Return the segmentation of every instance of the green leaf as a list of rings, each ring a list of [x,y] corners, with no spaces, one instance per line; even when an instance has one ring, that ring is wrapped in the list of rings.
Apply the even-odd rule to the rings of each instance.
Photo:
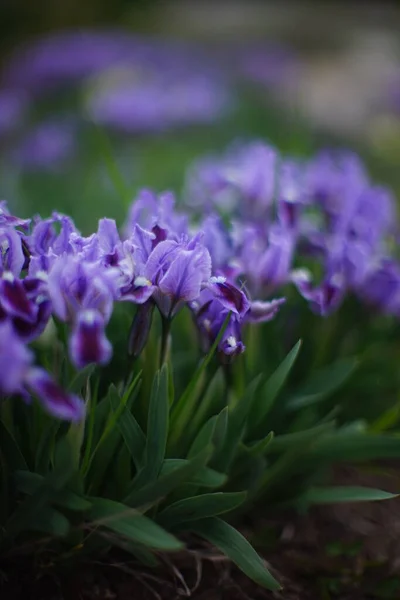
[[[2,450],[3,455],[11,471],[19,469],[26,469],[28,468],[23,455],[15,439],[11,433],[2,420],[0,420],[0,446]]]
[[[68,519],[59,511],[53,508],[45,507],[36,517],[32,522],[29,528],[30,530],[48,534],[52,536],[63,537],[67,535],[70,529],[70,524]]]
[[[184,522],[193,521],[222,514],[233,510],[242,504],[246,498],[246,492],[240,492],[226,493],[218,492],[216,493],[210,493],[189,497],[178,501],[168,506],[164,511],[159,514],[158,520],[163,524],[172,527]]]
[[[138,470],[142,465],[146,442],[146,437],[137,421],[130,411],[125,407],[116,423],[120,431],[134,463]]]
[[[152,505],[168,495],[173,490],[183,484],[185,484],[206,465],[213,451],[213,447],[208,447],[197,456],[166,474],[161,473],[158,479],[149,483],[138,490],[133,489],[123,501],[130,506],[136,506],[136,507]]]
[[[259,431],[267,415],[271,409],[292,368],[297,357],[301,346],[301,341],[300,339],[265,384],[254,402],[250,413],[249,422],[252,432]]]
[[[60,492],[55,492],[51,499],[53,503],[64,508],[75,511],[85,511],[89,509],[91,505],[88,501],[77,494],[66,489],[64,489]],[[17,471],[15,474],[15,481],[18,490],[28,495],[34,494],[43,482],[44,478],[41,474],[28,471]]]
[[[195,438],[191,447],[187,455],[189,459],[195,456],[205,448],[211,444],[213,438],[218,417],[219,416],[215,415],[206,422],[200,430]]]
[[[340,432],[333,435],[328,435],[321,439],[317,440],[313,448],[310,453],[310,459],[325,463],[331,463],[344,460],[349,462],[354,461],[375,460],[389,458],[400,458],[400,437],[396,435],[385,435],[371,434],[363,432]]]
[[[388,430],[392,428],[399,422],[400,418],[400,402],[397,402],[395,405],[390,407],[377,418],[369,427],[369,431],[372,433],[380,433]]]
[[[296,393],[288,400],[287,407],[291,410],[296,410],[316,403],[325,399],[343,385],[353,372],[359,363],[355,358],[341,360],[315,373],[309,381]]]
[[[168,369],[167,364],[164,364],[160,371],[156,374],[153,383],[149,406],[146,436],[146,442],[144,452],[144,467],[138,474],[134,482],[133,489],[139,489],[157,479],[165,457],[169,423]]]
[[[218,455],[213,462],[213,466],[218,470],[222,472],[228,472],[229,468],[233,461],[245,433],[248,415],[261,380],[260,375],[250,383],[243,396],[236,405],[228,410],[228,418],[227,433],[225,437],[225,441]]]
[[[74,393],[79,394],[86,385],[88,380],[91,376],[96,368],[96,364],[89,364],[77,373],[69,385],[68,388],[69,391]]]
[[[56,446],[57,465],[52,472],[47,475],[32,496],[28,496],[18,507],[7,521],[4,528],[4,536],[7,538],[13,537],[25,529],[30,529],[46,506],[51,502],[56,492],[58,492],[63,489],[71,478],[74,472],[73,458],[70,446],[65,439],[61,439]]]
[[[195,473],[188,478],[187,483],[189,485],[208,488],[220,488],[227,482],[227,476],[208,467],[202,467]],[[177,468],[189,463],[189,460],[181,459],[165,459],[161,472],[161,475],[166,475],[177,469]]]
[[[314,442],[322,436],[332,432],[335,426],[335,421],[323,423],[312,428],[297,432],[275,436],[271,441],[269,448],[270,452],[283,452],[297,446],[302,446],[311,442]]]
[[[170,437],[168,442],[170,447],[174,446],[180,434],[185,428],[193,413],[197,397],[196,391],[196,387],[200,379],[215,353],[222,336],[228,325],[231,315],[230,311],[225,319],[221,328],[210,350],[203,360],[191,379],[188,385],[180,398],[172,408],[171,418]]]
[[[127,207],[132,203],[132,193],[129,189],[120,170],[116,160],[114,154],[110,140],[106,132],[104,131],[93,122],[94,130],[97,135],[97,142],[96,146],[103,160],[110,179],[124,206]]]
[[[229,558],[250,578],[261,586],[271,590],[275,591],[280,589],[280,585],[269,572],[264,562],[247,540],[235,529],[220,519],[214,517],[191,524],[190,530],[214,545]]]
[[[337,503],[358,502],[384,500],[390,499],[398,497],[398,494],[393,494],[377,489],[365,487],[353,486],[337,486],[333,487],[309,488],[299,499],[300,505],[325,504]]]
[[[271,431],[266,437],[253,443],[249,445],[242,445],[242,449],[243,449],[245,453],[251,456],[259,456],[264,454],[274,438],[274,433]]]
[[[137,511],[123,504],[102,498],[90,498],[92,505],[89,515],[93,525],[102,525],[123,536],[135,542],[157,550],[168,551],[180,550],[183,546],[181,542],[150,519],[142,515]]]

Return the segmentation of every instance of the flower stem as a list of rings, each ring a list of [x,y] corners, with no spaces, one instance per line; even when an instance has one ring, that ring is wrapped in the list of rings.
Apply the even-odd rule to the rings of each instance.
[[[160,357],[160,369],[166,361],[168,353],[170,337],[171,322],[170,318],[162,317],[162,334],[161,338]]]

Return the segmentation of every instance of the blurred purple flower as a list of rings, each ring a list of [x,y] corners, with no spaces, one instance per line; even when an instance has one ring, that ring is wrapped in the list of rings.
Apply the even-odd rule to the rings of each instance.
[[[52,170],[58,168],[73,156],[76,148],[76,139],[75,126],[74,122],[68,119],[50,119],[37,125],[27,133],[15,148],[12,154],[12,159],[21,169],[34,171],[39,170]]]
[[[84,416],[85,409],[84,404],[79,398],[62,390],[48,373],[40,368],[32,366],[33,355],[15,333],[10,321],[0,322],[0,396],[19,395],[28,400],[30,393],[36,394],[48,413],[58,418],[74,421],[81,420]]]
[[[11,89],[0,90],[0,138],[14,132],[20,128],[27,111],[27,98],[23,91],[19,91]]]

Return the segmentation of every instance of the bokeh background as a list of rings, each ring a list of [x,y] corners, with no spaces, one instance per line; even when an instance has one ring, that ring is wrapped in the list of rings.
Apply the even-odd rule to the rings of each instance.
[[[0,17],[0,195],[21,215],[57,210],[71,213],[84,232],[92,229],[97,218],[106,214],[121,222],[127,205],[142,186],[183,191],[185,174],[192,158],[222,150],[236,139],[264,138],[290,154],[306,154],[325,146],[347,146],[361,153],[374,177],[400,191],[400,3],[359,3],[243,1],[232,2],[137,0],[66,0],[57,3],[50,0],[1,0]]]

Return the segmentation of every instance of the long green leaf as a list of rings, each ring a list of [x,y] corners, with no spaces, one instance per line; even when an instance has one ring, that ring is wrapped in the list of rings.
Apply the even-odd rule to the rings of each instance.
[[[166,551],[180,550],[183,546],[181,542],[150,519],[142,515],[134,509],[120,503],[101,498],[90,498],[92,505],[89,515],[93,525],[102,525],[123,536],[135,542],[154,549]]]
[[[259,431],[267,415],[271,409],[292,368],[300,350],[301,344],[301,340],[299,340],[259,392],[258,396],[253,403],[249,418],[249,422],[252,433]]]
[[[44,507],[32,522],[29,529],[33,531],[36,531],[58,537],[63,537],[67,535],[70,529],[70,522],[63,514],[54,508]]]
[[[297,410],[316,403],[325,399],[343,385],[354,371],[359,363],[358,360],[354,359],[343,359],[316,373],[312,377],[305,385],[288,400],[287,407],[291,410]]]
[[[22,453],[15,439],[9,430],[4,423],[0,419],[0,445],[4,457],[7,462],[7,464],[11,470],[24,469],[28,469],[26,462]]]
[[[208,467],[202,467],[196,472],[189,476],[186,483],[193,486],[209,488],[214,488],[214,489],[222,487],[227,482],[227,476]],[[163,476],[171,473],[178,468],[188,464],[191,461],[184,459],[166,459],[161,470],[161,475]]]
[[[310,459],[325,463],[333,463],[337,461],[356,461],[373,460],[389,458],[400,458],[400,437],[396,435],[384,435],[370,434],[362,432],[345,432],[326,436],[321,439],[317,440],[310,454]]]
[[[130,411],[126,407],[122,412],[117,422],[117,425],[121,433],[127,448],[137,469],[139,469],[142,465],[146,442],[146,437],[137,421]]]
[[[144,451],[144,466],[135,479],[133,489],[139,489],[157,479],[165,457],[166,448],[169,424],[169,404],[168,371],[167,363],[162,368],[155,376],[153,383],[148,412],[148,419],[146,435],[146,443]]]
[[[226,493],[218,492],[189,497],[178,501],[168,506],[158,517],[159,522],[169,527],[173,527],[181,523],[194,521],[222,514],[233,510],[242,504],[246,498],[246,492],[238,492]]]
[[[173,447],[179,436],[179,432],[183,431],[193,412],[197,398],[195,391],[198,382],[211,360],[215,353],[219,343],[228,325],[231,315],[230,311],[225,319],[221,328],[210,350],[201,363],[199,367],[196,371],[182,395],[172,408],[171,419],[170,437],[168,442],[170,447]]]
[[[56,449],[57,461],[57,467],[48,475],[43,480],[41,484],[31,497],[30,495],[22,502],[11,516],[5,525],[4,532],[4,537],[8,538],[13,537],[25,529],[30,529],[46,506],[51,502],[56,492],[62,490],[71,478],[74,472],[73,456],[69,445],[64,438],[58,442]]]
[[[157,480],[150,482],[139,490],[133,489],[124,500],[127,505],[137,507],[150,505],[155,503],[166,496],[177,487],[184,484],[204,467],[210,458],[214,448],[210,447],[205,449],[202,453],[166,474],[160,476]]]
[[[236,453],[245,434],[248,415],[254,401],[255,395],[260,384],[261,378],[259,375],[250,383],[243,396],[235,406],[228,410],[228,417],[227,432],[224,443],[217,456],[213,461],[213,465],[218,471],[227,472],[234,459]]]
[[[61,492],[55,492],[52,498],[52,502],[57,505],[74,511],[85,511],[89,509],[91,505],[86,499],[71,491],[64,488]],[[43,475],[28,471],[17,471],[15,474],[15,481],[18,490],[28,495],[32,495],[38,490],[44,479]]]
[[[271,590],[275,591],[280,589],[280,585],[268,570],[264,562],[245,538],[234,528],[218,518],[214,517],[209,519],[202,520],[190,525],[190,530],[214,545],[227,556],[250,578],[261,586]]]
[[[303,505],[341,503],[385,500],[398,497],[398,494],[394,494],[381,490],[372,488],[355,486],[336,486],[333,487],[309,488],[299,499],[299,503]]]

